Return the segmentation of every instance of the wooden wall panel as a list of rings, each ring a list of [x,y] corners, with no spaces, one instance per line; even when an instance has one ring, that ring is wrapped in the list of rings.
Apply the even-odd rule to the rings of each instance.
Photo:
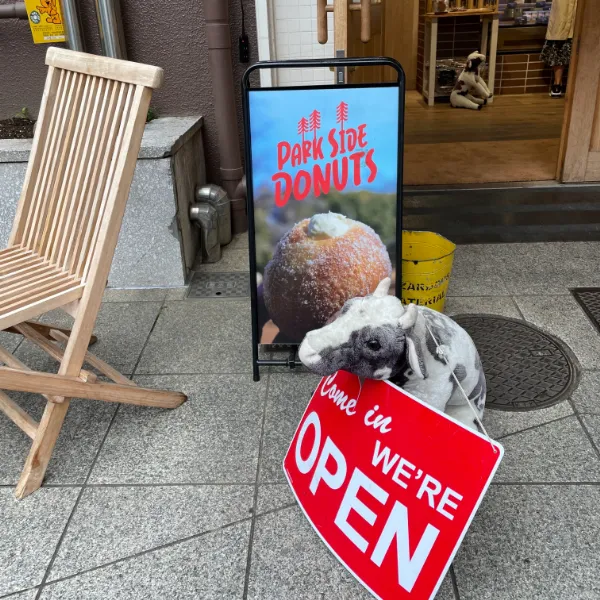
[[[595,113],[590,144],[590,151],[596,152],[600,151],[600,85],[599,85],[597,94],[596,98],[595,109]]]
[[[596,172],[596,157],[590,151],[591,144],[595,142],[591,130],[596,130],[600,76],[600,69],[598,59],[600,55],[600,12],[595,1],[587,0],[580,0],[577,18],[575,51],[571,64],[571,76],[568,83],[566,123],[561,142],[562,173],[560,179],[564,182],[600,181],[600,172]],[[589,171],[587,158],[591,158]]]
[[[417,88],[417,61],[419,0],[387,0],[385,4],[384,22],[385,26],[385,55],[395,58],[402,64],[406,75],[406,86],[409,91]]]

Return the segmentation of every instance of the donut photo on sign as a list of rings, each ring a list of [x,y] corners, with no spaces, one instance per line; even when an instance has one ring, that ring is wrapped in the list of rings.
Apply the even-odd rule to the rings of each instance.
[[[398,149],[398,88],[382,86],[374,88],[355,87],[308,89],[254,90],[250,95],[252,177],[260,343],[300,343],[308,331],[322,327],[340,310],[349,298],[371,294],[382,279],[395,276]]]

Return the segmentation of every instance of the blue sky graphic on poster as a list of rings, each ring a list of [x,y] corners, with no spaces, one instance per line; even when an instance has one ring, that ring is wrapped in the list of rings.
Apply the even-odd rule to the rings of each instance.
[[[332,160],[330,156],[332,149],[327,140],[327,135],[332,129],[339,132],[338,109],[341,102],[347,105],[347,121],[343,124],[348,130],[366,123],[366,135],[367,149],[374,149],[373,158],[377,168],[377,175],[372,183],[367,183],[368,168],[363,159],[361,166],[361,184],[356,186],[351,175],[343,191],[361,190],[382,193],[395,193],[397,185],[398,137],[398,109],[399,95],[397,87],[351,88],[341,86],[326,89],[251,91],[250,96],[250,123],[252,150],[252,174],[255,193],[274,192],[275,184],[272,177],[278,170],[278,159],[277,144],[284,140],[292,144],[301,142],[301,135],[297,132],[302,118],[309,121],[312,111],[319,111],[321,125],[316,134],[324,137],[322,159],[295,166],[288,159],[284,169],[293,178],[300,169],[311,170],[315,163],[323,167]],[[315,132],[308,130],[305,137],[310,140]]]
[[[400,91],[397,86],[354,87],[333,86],[329,88],[250,90],[249,102],[254,228],[253,232],[257,274],[261,283],[257,289],[260,343],[299,343],[307,331],[322,326],[349,298],[370,294],[384,277],[394,280],[397,252],[396,229],[398,178],[399,109]],[[309,230],[309,224],[317,215],[319,224]],[[343,287],[332,293],[338,282]]]

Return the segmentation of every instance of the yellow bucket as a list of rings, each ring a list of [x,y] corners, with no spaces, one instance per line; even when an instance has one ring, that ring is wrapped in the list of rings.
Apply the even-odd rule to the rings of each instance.
[[[422,231],[403,231],[402,238],[402,300],[404,304],[415,303],[442,312],[444,308],[456,245],[437,233]]]

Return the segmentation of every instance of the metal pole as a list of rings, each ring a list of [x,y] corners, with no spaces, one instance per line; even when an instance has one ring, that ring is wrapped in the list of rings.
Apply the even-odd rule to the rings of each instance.
[[[84,39],[81,32],[82,30],[76,0],[61,0],[61,4],[67,44],[71,50],[85,52],[85,46]]]
[[[106,56],[122,59],[127,59],[127,55],[119,0],[96,0],[96,10],[102,49],[102,53]]]
[[[220,0],[204,0],[203,4],[206,26],[206,36],[209,58],[209,63],[212,79],[212,88],[215,110],[215,117],[219,141],[220,169],[224,188],[232,200],[232,209],[235,210],[238,199],[243,207],[245,200],[236,198],[235,194],[243,174],[240,145],[239,140],[232,59],[228,1]]]
[[[9,18],[28,19],[28,15],[25,6],[24,2],[16,2],[18,3],[4,5],[0,5],[0,19],[5,18]]]

